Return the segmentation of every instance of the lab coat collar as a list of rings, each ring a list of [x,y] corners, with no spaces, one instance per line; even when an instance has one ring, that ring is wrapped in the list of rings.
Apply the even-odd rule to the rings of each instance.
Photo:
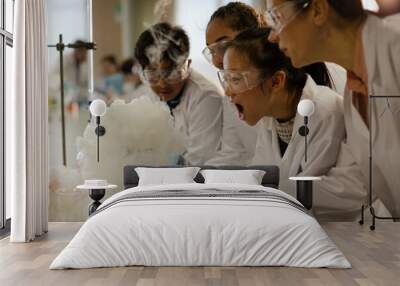
[[[365,61],[368,72],[368,89],[369,95],[384,95],[382,94],[376,94],[376,89],[381,90],[385,88],[378,86],[379,81],[375,80],[378,75],[379,69],[377,65],[378,51],[379,39],[382,35],[378,33],[383,33],[385,29],[384,24],[384,20],[372,14],[369,14],[365,23],[363,31],[363,44],[365,53]],[[378,123],[375,121],[379,120],[379,114],[382,114],[386,106],[382,104],[373,104],[371,110],[372,114],[369,116],[373,122],[368,123],[371,126],[377,126]],[[375,142],[377,140],[378,132],[372,132],[372,142]],[[368,104],[372,104],[371,99],[370,99]],[[368,136],[368,132],[367,134],[363,134],[364,136]]]
[[[358,126],[358,128],[352,128],[350,132],[355,132],[362,136],[364,140],[368,140],[369,136],[369,131],[367,126],[361,117],[361,116],[354,106],[352,102],[352,92],[348,90],[346,90],[344,98],[344,106],[348,106],[351,108],[347,110],[344,110],[345,115],[349,118],[349,122],[351,122],[352,126]],[[346,128],[348,133],[349,132],[349,128]]]
[[[315,99],[320,95],[316,94],[317,86],[317,85],[311,76],[307,75],[307,79],[304,87],[302,93],[300,100],[308,99],[314,102],[315,104]],[[297,134],[298,134],[298,130],[304,123],[304,119],[300,114],[296,113],[296,114],[293,131],[293,135]],[[312,117],[311,115],[309,122],[310,125],[312,122]],[[318,100],[323,100],[323,98],[318,98]],[[294,138],[293,136],[291,137]]]
[[[370,56],[372,55],[376,55],[376,50],[375,41],[377,32],[376,28],[380,23],[379,18],[372,14],[368,14],[367,18],[363,26],[362,35],[362,41],[364,52],[365,62],[367,70],[368,78],[368,91],[369,95],[374,93],[374,89],[371,84],[372,80],[375,76],[376,66],[376,56]],[[369,137],[369,132],[368,128],[358,112],[355,108],[352,103],[352,91],[346,89],[344,99],[344,106],[348,106],[351,108],[344,111],[349,120],[353,126],[358,126],[361,128],[352,128],[350,132],[354,132],[359,134],[361,136],[367,141]],[[370,99],[368,104],[371,104]],[[369,124],[373,124],[371,121]],[[346,130],[349,132],[349,129]]]
[[[309,99],[315,102],[315,96],[319,95],[315,94],[317,89],[317,85],[314,81],[311,76],[307,75],[307,79],[301,95],[300,101],[305,99]],[[304,118],[300,114],[296,113],[291,140],[288,147],[289,149],[290,143],[297,147],[297,141],[305,139],[300,135],[298,131],[300,127],[304,125]],[[314,125],[312,115],[309,120],[308,126],[311,131],[309,132],[312,132],[312,126]],[[284,155],[283,159],[286,159]],[[287,153],[286,151],[285,156]]]
[[[298,146],[297,142],[304,139],[299,133],[298,131],[301,126],[304,125],[304,119],[300,114],[296,113],[294,121],[293,131],[292,132],[292,136],[287,149],[283,157],[279,153],[278,156],[282,161],[286,161],[288,157],[287,156],[289,148],[293,148],[293,146]],[[314,101],[315,96],[319,96],[316,94],[317,86],[311,76],[307,75],[307,79],[304,87],[302,93],[300,100],[307,99]],[[275,120],[271,119],[267,121],[271,129],[273,140],[272,144],[274,145],[275,150],[279,150],[278,136],[276,131]],[[314,124],[311,117],[309,121],[309,128],[311,129]]]
[[[369,81],[368,85],[369,89],[368,91],[370,94],[373,93],[373,90],[370,90],[371,86],[370,84],[372,80],[376,75],[372,71],[376,71],[376,44],[375,42],[377,38],[377,33],[380,28],[382,24],[379,18],[375,15],[369,14],[365,22],[362,33],[362,40],[364,52],[366,66],[368,71],[368,81]]]
[[[183,108],[184,102],[186,99],[186,98],[190,92],[188,92],[190,89],[190,82],[188,79],[187,81],[181,92],[179,96],[179,102],[175,107],[171,109],[172,113],[172,115],[175,111],[179,111]]]
[[[166,102],[169,107],[171,111],[177,107],[180,103],[181,102],[184,90],[185,87],[183,87],[179,94],[173,99]]]

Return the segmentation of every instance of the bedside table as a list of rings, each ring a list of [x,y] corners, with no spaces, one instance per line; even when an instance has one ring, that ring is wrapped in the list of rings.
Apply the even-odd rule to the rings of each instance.
[[[314,177],[310,176],[308,177],[290,177],[289,180],[296,181],[296,197],[299,202],[301,202],[306,209],[309,210],[312,208],[313,202],[313,182],[315,181],[319,181],[323,180],[319,177]]]
[[[84,189],[89,190],[89,197],[94,201],[88,206],[89,216],[97,210],[97,209],[101,204],[100,200],[103,198],[107,189],[113,189],[117,187],[117,185],[113,185],[109,184],[106,180],[85,180],[85,181],[84,185],[81,185],[77,186],[77,189]]]

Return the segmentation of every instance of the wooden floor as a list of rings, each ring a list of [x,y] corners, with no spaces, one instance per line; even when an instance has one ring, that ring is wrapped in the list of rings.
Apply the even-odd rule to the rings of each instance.
[[[229,286],[240,285],[258,286],[265,285],[359,285],[363,286],[378,285],[386,286],[395,285],[400,285],[400,223],[379,222],[375,233],[369,230],[368,225],[360,226],[356,223],[323,223],[324,228],[351,262],[353,267],[349,270],[288,268],[282,267],[139,267],[109,268],[82,270],[48,270],[49,264],[79,229],[82,223],[50,223],[50,230],[47,235],[29,244],[10,244],[7,238],[0,241],[0,286],[35,285],[66,285],[70,286],[81,285],[131,285],[142,286],[165,285],[169,286],[188,285],[225,285]]]

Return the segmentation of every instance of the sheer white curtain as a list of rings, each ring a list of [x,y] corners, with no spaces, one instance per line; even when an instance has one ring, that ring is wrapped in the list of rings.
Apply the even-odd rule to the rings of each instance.
[[[15,2],[15,25],[13,54],[15,63],[13,73],[13,91],[10,97],[6,99],[6,160],[7,168],[6,179],[7,183],[6,187],[10,188],[12,194],[11,231],[10,242],[28,242],[47,231],[48,223],[48,119],[47,102],[48,98],[47,91],[47,59],[46,0],[21,0]]]

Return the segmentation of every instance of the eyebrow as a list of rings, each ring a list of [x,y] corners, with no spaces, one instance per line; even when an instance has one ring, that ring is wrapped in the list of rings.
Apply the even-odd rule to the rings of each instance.
[[[230,38],[227,36],[222,36],[218,38],[217,38],[215,42],[213,44],[221,41]],[[211,44],[207,43],[206,43],[207,46]]]

